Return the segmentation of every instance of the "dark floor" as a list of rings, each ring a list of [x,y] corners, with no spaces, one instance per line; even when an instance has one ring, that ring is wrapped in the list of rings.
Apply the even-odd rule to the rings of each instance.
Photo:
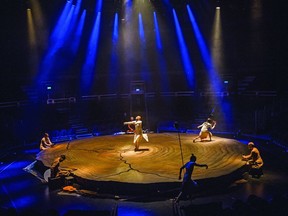
[[[277,197],[285,196],[287,201],[288,187],[288,182],[287,163],[282,163],[287,161],[287,155],[283,152],[279,153],[271,147],[263,145],[261,147],[265,163],[264,170],[264,174],[260,179],[252,178],[248,175],[243,175],[243,179],[240,179],[233,184],[228,186],[220,194],[219,192],[206,191],[192,198],[193,200],[181,201],[176,212],[173,203],[173,197],[169,196],[153,197],[142,197],[141,194],[133,199],[121,199],[112,195],[99,197],[84,196],[76,193],[66,193],[58,189],[52,189],[30,173],[22,170],[35,160],[35,156],[38,152],[38,148],[34,146],[26,146],[16,149],[11,150],[5,153],[1,153],[0,176],[0,182],[1,186],[0,191],[1,197],[0,198],[1,215],[13,215],[11,212],[15,211],[16,215],[58,215],[55,212],[59,215],[90,215],[120,215],[118,216],[127,215],[189,215],[189,211],[184,210],[192,205],[197,206],[210,205],[214,203],[220,204],[222,209],[228,209],[235,208],[235,203],[244,202],[248,202],[252,195],[270,202]],[[286,205],[280,212],[287,213]],[[74,214],[70,213],[74,209]]]

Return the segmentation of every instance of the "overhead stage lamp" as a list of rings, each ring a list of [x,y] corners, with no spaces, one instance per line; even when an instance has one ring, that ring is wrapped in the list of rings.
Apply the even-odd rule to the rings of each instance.
[[[219,10],[220,10],[220,0],[217,0],[216,5],[216,9]]]

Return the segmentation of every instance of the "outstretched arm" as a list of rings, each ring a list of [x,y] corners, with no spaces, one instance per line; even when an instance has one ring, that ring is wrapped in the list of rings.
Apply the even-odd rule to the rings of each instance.
[[[129,122],[125,122],[122,124],[127,125],[135,124],[135,121],[131,121]]]
[[[248,155],[242,155],[242,158],[245,159],[250,159],[252,156],[252,150],[251,153]]]
[[[197,127],[198,128],[204,127],[203,126],[203,124],[202,124]]]
[[[208,169],[208,165],[206,164],[199,164],[195,163],[195,166],[202,167],[206,167],[206,169]]]

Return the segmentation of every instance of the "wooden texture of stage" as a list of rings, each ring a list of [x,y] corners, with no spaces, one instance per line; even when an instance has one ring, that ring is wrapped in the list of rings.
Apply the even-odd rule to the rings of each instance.
[[[176,133],[152,133],[147,136],[149,136],[149,142],[142,140],[140,147],[140,151],[134,152],[133,138],[133,134],[115,135],[111,135],[79,139],[68,142],[59,143],[51,148],[40,152],[37,156],[37,160],[42,161],[45,166],[50,167],[54,159],[62,154],[66,155],[66,160],[61,163],[61,168],[75,169],[73,175],[89,181],[113,182],[143,184],[156,183],[170,183],[174,182],[181,183],[178,179],[179,169],[182,165],[182,160],[180,146],[180,142],[182,148],[184,163],[188,162],[192,153],[197,156],[197,163],[203,164],[207,164],[210,168],[195,167],[192,177],[194,180],[214,178],[227,175],[244,166],[241,155],[247,151],[247,145],[233,139],[224,138],[213,136],[212,141],[207,141],[192,143],[197,134],[180,134],[180,136]]]

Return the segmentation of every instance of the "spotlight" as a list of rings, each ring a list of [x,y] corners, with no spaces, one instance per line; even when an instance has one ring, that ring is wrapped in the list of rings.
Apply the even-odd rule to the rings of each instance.
[[[220,10],[220,0],[217,0],[216,3],[216,9],[219,10]]]
[[[53,84],[49,83],[48,83],[44,85],[46,86],[45,87],[47,91],[52,91],[53,88]]]

